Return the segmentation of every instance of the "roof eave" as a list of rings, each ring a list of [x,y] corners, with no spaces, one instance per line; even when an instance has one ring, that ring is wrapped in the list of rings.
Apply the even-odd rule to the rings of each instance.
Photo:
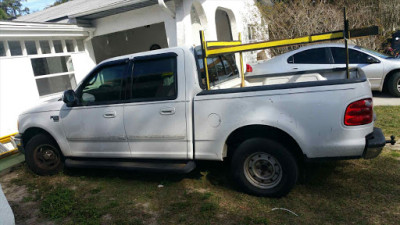
[[[114,9],[130,5],[134,4],[131,2],[133,1],[125,1],[127,2],[115,3],[117,4],[108,5],[104,7],[99,8],[90,10],[84,12],[68,15],[68,18],[71,19],[87,16],[93,14],[99,13],[105,11]],[[149,1],[147,0],[139,0],[134,3],[139,3]]]
[[[6,22],[2,21],[0,24],[0,28],[2,32],[0,32],[0,38],[5,39],[3,38],[24,37],[22,38],[29,37],[85,37],[90,36],[90,33],[95,31],[95,28],[89,27],[81,27],[76,25],[66,24],[44,23],[37,23],[15,22]]]

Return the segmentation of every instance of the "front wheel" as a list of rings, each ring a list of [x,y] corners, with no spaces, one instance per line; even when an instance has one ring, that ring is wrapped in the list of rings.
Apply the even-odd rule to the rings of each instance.
[[[53,139],[44,134],[39,134],[30,139],[26,146],[25,155],[26,161],[29,168],[35,173],[39,175],[51,175],[55,174],[59,172],[63,169],[64,165],[64,161],[61,152],[58,147],[58,146]]]
[[[398,72],[389,77],[387,87],[390,94],[396,97],[400,97],[400,72]]]
[[[275,141],[263,138],[253,138],[245,141],[237,147],[232,158],[231,167],[232,176],[237,185],[247,193],[259,196],[276,197],[281,197],[286,195],[293,188],[297,181],[298,175],[298,165],[293,155],[288,151],[286,147]]]

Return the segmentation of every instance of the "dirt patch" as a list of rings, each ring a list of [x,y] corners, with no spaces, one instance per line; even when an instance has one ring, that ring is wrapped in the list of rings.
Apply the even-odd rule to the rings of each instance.
[[[12,180],[17,179],[19,178],[19,174],[15,171],[12,171],[0,177],[0,183],[1,183],[3,187],[3,191],[9,202],[22,202],[23,199],[29,195],[27,189],[25,185],[19,186],[12,183]]]
[[[102,216],[101,219],[102,223],[100,224],[106,225],[111,223],[112,219],[112,215],[110,214],[106,214]]]
[[[395,145],[388,144],[385,146],[388,146],[391,150],[400,151],[400,141],[398,137],[397,140],[397,141]]]
[[[43,221],[39,216],[39,202],[30,201],[34,198],[28,191],[27,187],[24,185],[17,185],[13,183],[13,179],[14,180],[20,179],[20,171],[15,170],[1,176],[0,177],[0,182],[2,185],[3,191],[7,199],[16,219],[16,224],[25,224],[29,225],[38,224],[55,224],[49,221]]]

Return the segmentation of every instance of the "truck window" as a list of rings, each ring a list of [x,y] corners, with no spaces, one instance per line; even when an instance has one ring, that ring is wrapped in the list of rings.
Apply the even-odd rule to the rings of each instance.
[[[108,66],[102,68],[93,74],[85,82],[81,90],[80,100],[83,105],[98,104],[122,100],[122,94],[124,89],[126,85],[126,81],[128,76],[126,71],[128,66],[127,62],[126,63]]]
[[[235,54],[223,54],[225,55],[214,56],[207,58],[209,77],[210,81],[210,85],[213,86],[226,81],[239,77],[239,71],[236,65]],[[204,66],[200,47],[195,49],[196,55],[199,72],[201,87],[205,89],[206,83],[206,76],[204,70]]]
[[[134,61],[133,78],[132,82],[131,99],[158,100],[169,100],[176,99],[177,95],[177,81],[176,83],[177,75],[176,77],[177,69],[177,60],[176,56],[168,56],[170,57],[158,58],[159,59],[138,60]]]

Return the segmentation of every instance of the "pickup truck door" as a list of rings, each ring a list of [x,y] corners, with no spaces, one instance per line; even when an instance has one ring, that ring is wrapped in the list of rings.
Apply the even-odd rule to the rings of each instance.
[[[124,114],[123,101],[125,97],[129,74],[129,61],[123,61],[113,62],[99,67],[84,80],[76,92],[80,103],[73,107],[67,107],[65,104],[60,114],[61,120],[66,137],[69,144],[72,156],[87,157],[103,157],[118,158],[131,157],[130,149],[126,137],[123,121]]]
[[[176,50],[175,52],[159,54],[150,56],[136,57],[133,60],[132,82],[129,100],[124,107],[124,112],[125,116],[124,121],[126,132],[133,158],[141,158],[188,159],[188,151],[187,116],[186,112],[188,105],[185,99],[185,84],[184,61],[184,54],[183,50]]]
[[[349,49],[349,66],[353,68],[356,67],[363,71],[370,82],[372,90],[376,90],[380,88],[382,81],[384,69],[382,63],[375,57],[369,55],[360,51],[353,49]],[[335,47],[331,48],[332,54],[334,59],[335,67],[346,67],[345,61],[346,57],[344,48]],[[374,62],[368,60],[369,56],[372,59],[377,60]]]

